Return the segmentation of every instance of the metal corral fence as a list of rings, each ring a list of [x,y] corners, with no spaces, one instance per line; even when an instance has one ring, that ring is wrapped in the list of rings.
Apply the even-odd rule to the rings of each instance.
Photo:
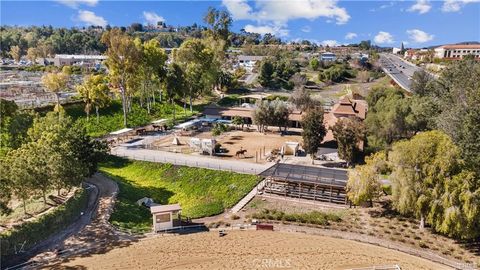
[[[256,175],[264,171],[264,169],[250,168],[247,163],[243,166],[234,166],[226,162],[222,162],[215,164],[210,163],[202,158],[198,158],[198,160],[194,161],[190,161],[186,159],[180,157],[176,158],[172,158],[164,156],[152,156],[120,153],[116,150],[112,150],[112,154],[117,156],[135,160],[154,162],[161,163],[166,163],[181,166],[194,167],[201,168],[234,172],[247,174],[251,174]],[[217,160],[221,161],[220,159]]]

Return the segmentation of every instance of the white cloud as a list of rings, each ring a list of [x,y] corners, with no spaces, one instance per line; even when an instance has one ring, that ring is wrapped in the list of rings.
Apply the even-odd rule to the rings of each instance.
[[[166,20],[161,16],[160,16],[154,12],[150,12],[144,11],[143,14],[143,16],[145,20],[148,24],[156,25],[157,23],[161,21],[163,22]]]
[[[333,47],[339,45],[339,43],[335,40],[325,40],[320,43],[322,44],[320,45]]]
[[[461,10],[466,4],[472,3],[476,3],[480,2],[480,0],[445,0],[442,6],[442,11],[445,12],[457,12]]]
[[[415,4],[410,7],[407,11],[412,12],[418,12],[419,14],[423,14],[429,12],[432,6],[428,0],[417,0]]]
[[[307,33],[311,32],[311,27],[309,26],[305,26],[301,28],[301,31]]]
[[[345,37],[346,40],[350,40],[356,38],[358,35],[356,33],[350,32],[346,34]]]
[[[351,18],[345,8],[342,8],[337,5],[338,0],[302,0],[280,1],[271,1],[255,0],[254,8],[248,4],[247,0],[222,0],[223,5],[225,6],[232,15],[234,20],[253,20],[263,24],[270,23],[277,25],[285,25],[289,20],[300,19],[306,19],[313,20],[320,17],[324,17],[336,20],[337,24],[345,24]]]
[[[382,31],[380,31],[374,38],[374,42],[378,44],[389,44],[394,43],[393,37],[390,33]]]
[[[248,24],[244,28],[245,31],[251,33],[257,33],[263,35],[269,33],[279,37],[283,37],[288,36],[289,32],[288,30],[280,26],[266,25],[256,26]]]
[[[107,21],[102,17],[97,15],[93,12],[84,10],[79,10],[78,13],[78,20],[88,25],[99,26],[105,27],[107,25]]]
[[[77,8],[81,5],[87,5],[92,7],[97,5],[98,4],[98,0],[58,0],[56,1],[62,4],[63,4],[72,8]]]
[[[412,29],[406,31],[409,36],[410,40],[411,40],[416,43],[424,43],[433,40],[434,36],[418,29]]]
[[[384,4],[379,7],[380,9],[384,9],[389,7],[393,7],[391,6],[395,5],[395,2],[392,1],[387,4]]]

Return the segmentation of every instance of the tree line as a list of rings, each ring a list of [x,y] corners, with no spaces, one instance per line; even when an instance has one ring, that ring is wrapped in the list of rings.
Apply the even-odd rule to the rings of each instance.
[[[8,140],[2,142],[2,148],[3,152],[0,158],[0,213],[9,213],[9,203],[12,198],[16,198],[22,201],[24,210],[26,213],[26,201],[32,197],[41,196],[45,204],[47,203],[47,195],[51,190],[56,190],[58,195],[64,190],[69,190],[80,185],[85,177],[91,176],[97,169],[97,164],[104,156],[106,152],[106,145],[99,141],[91,139],[81,125],[74,123],[72,119],[61,112],[57,113],[51,112],[44,117],[34,114],[20,111],[13,101],[0,100],[2,116],[2,136]]]
[[[472,239],[480,237],[480,144],[478,138],[480,131],[480,109],[479,105],[480,87],[477,79],[480,75],[480,64],[472,58],[468,58],[450,63],[437,80],[423,71],[414,74],[412,81],[413,96],[407,96],[394,89],[374,89],[367,98],[370,110],[365,122],[367,129],[367,141],[371,151],[379,151],[366,159],[366,163],[350,171],[348,185],[348,197],[356,204],[365,203],[381,196],[380,174],[390,174],[393,208],[401,214],[418,218],[422,227],[428,225],[435,231],[457,238]]]

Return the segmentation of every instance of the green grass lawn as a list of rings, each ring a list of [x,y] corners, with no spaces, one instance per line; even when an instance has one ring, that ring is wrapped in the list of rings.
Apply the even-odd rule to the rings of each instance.
[[[149,209],[137,205],[136,201],[144,197],[151,197],[156,203],[165,204],[179,203],[182,208],[182,215],[193,218],[210,216],[222,213],[224,209],[232,207],[257,184],[259,180],[257,176],[229,172],[179,166],[157,163],[138,161],[132,161],[111,156],[107,162],[101,164],[101,171],[105,173],[118,182],[120,189],[116,206],[110,220],[116,226],[138,232],[143,232],[151,230],[152,222]]]
[[[87,121],[83,103],[71,104],[64,107],[68,115],[72,116],[77,121],[81,122],[86,127],[88,134],[94,137],[99,137],[109,133],[123,128],[123,118],[122,105],[119,100],[115,100],[106,107],[99,110],[100,115],[98,123],[96,117],[95,110],[92,110],[89,121]],[[150,114],[148,114],[147,109],[139,106],[137,102],[132,105],[132,109],[128,115],[127,122],[130,127],[142,126],[147,124],[154,120],[165,118],[168,119],[173,119],[173,106],[168,103],[161,103],[157,102],[152,108]],[[187,107],[186,113],[181,106],[176,104],[176,117],[177,121],[190,117],[192,114]],[[193,114],[197,113],[202,110],[202,105],[195,105],[194,108]]]

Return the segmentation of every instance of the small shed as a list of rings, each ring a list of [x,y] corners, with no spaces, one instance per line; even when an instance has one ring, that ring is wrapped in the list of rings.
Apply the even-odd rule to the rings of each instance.
[[[152,206],[150,209],[152,214],[153,222],[153,228],[154,232],[169,230],[181,225],[181,219],[180,215],[181,211],[181,208],[179,204],[172,204],[170,205],[162,205]]]
[[[297,142],[285,142],[284,149],[284,154],[287,155],[292,155],[297,156],[297,155],[299,148],[299,143]]]

